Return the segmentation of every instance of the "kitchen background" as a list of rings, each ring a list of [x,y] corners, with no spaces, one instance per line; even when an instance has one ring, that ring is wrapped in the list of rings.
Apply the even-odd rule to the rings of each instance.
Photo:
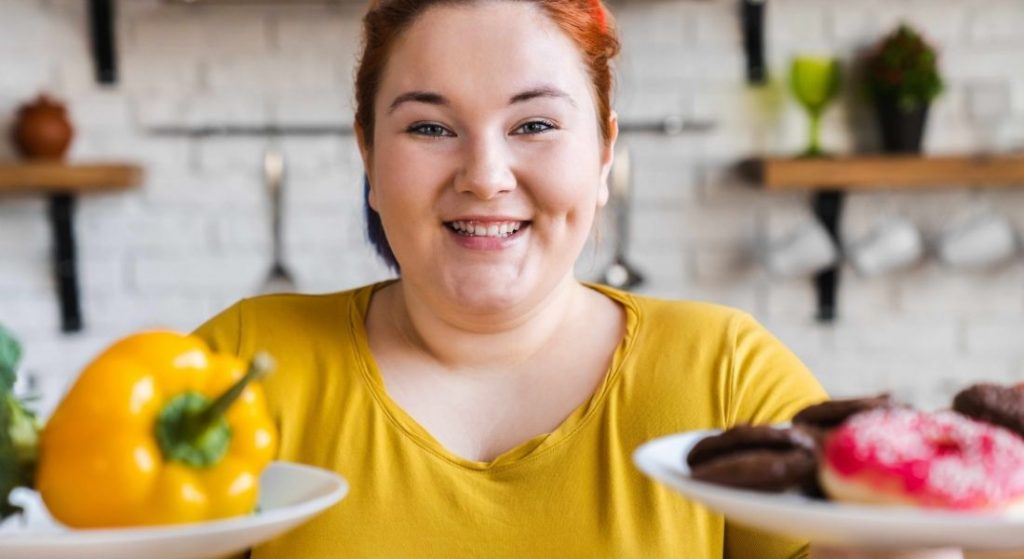
[[[1024,380],[1024,262],[1021,257],[979,271],[948,268],[930,256],[909,269],[877,277],[860,277],[844,264],[839,294],[839,318],[832,324],[817,323],[814,287],[808,277],[774,278],[757,262],[757,246],[810,220],[809,194],[764,193],[737,175],[735,163],[754,154],[796,154],[806,142],[806,118],[785,87],[785,68],[795,52],[827,52],[846,60],[904,20],[916,26],[939,48],[946,90],[933,107],[924,147],[933,154],[1024,148],[1024,4],[1016,0],[771,0],[767,4],[767,52],[772,82],[757,88],[748,86],[736,2],[623,0],[609,4],[621,27],[623,43],[616,108],[623,121],[657,120],[670,115],[714,123],[711,130],[671,136],[637,133],[622,136],[633,152],[634,188],[629,256],[648,280],[638,291],[665,297],[701,299],[736,306],[754,314],[795,351],[837,396],[887,389],[924,406],[943,406],[956,389],[973,380]],[[147,177],[139,190],[79,197],[75,221],[85,328],[79,333],[62,334],[51,266],[51,239],[45,195],[23,194],[0,196],[0,321],[26,345],[25,370],[39,376],[47,407],[86,362],[114,338],[143,327],[162,326],[188,330],[229,304],[259,291],[270,266],[271,232],[262,164],[268,138],[156,136],[153,127],[223,124],[350,125],[351,79],[363,3],[186,6],[149,0],[120,0],[116,30],[120,75],[115,87],[96,85],[89,48],[86,2],[66,0],[3,0],[0,17],[0,128],[10,128],[18,106],[45,90],[66,103],[76,128],[70,161],[128,160],[143,165]],[[284,227],[285,257],[303,293],[344,289],[389,276],[364,242],[358,153],[351,137],[280,138],[287,170]],[[966,190],[953,183],[935,191],[850,194],[843,220],[843,235],[856,238],[887,214],[908,217],[930,241],[950,222],[982,207],[994,209],[1024,231],[1024,190]],[[828,111],[823,130],[826,148],[849,153],[871,135],[855,86],[847,79],[842,99]],[[598,240],[578,267],[583,278],[596,278],[608,261],[614,231],[605,219]],[[13,146],[1,140],[0,159],[14,159]]]

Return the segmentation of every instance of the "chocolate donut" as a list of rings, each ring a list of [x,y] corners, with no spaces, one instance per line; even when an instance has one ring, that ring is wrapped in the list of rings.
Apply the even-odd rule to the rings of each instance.
[[[981,383],[970,386],[958,393],[953,400],[953,410],[961,414],[977,420],[1007,428],[1020,436],[1024,437],[1024,391],[1018,388],[988,383]]]
[[[795,415],[792,421],[794,425],[805,426],[820,429],[830,430],[840,425],[848,418],[858,413],[879,408],[888,408],[898,406],[888,393],[870,397],[849,399],[831,400],[809,406]]]
[[[793,429],[778,429],[768,426],[753,426],[741,425],[730,429],[720,434],[704,438],[693,447],[686,458],[694,479],[732,487],[768,492],[780,492],[797,487],[804,488],[813,487],[817,466],[813,440],[805,434]]]

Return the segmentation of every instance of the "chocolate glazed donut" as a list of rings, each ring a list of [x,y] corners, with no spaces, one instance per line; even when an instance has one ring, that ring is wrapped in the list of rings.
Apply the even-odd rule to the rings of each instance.
[[[732,487],[767,492],[779,492],[798,487],[806,487],[815,480],[817,465],[813,440],[805,434],[793,429],[779,429],[768,426],[753,426],[741,425],[714,436],[704,438],[692,448],[686,459],[694,479]]]
[[[893,400],[888,393],[870,397],[847,399],[831,400],[809,406],[796,414],[792,421],[795,428],[805,432],[813,438],[817,447],[821,448],[828,433],[839,426],[850,417],[859,413],[880,408],[905,407]]]
[[[848,418],[855,414],[873,409],[893,407],[897,405],[888,393],[871,397],[836,400],[831,400],[805,408],[795,415],[793,419],[793,424],[813,427],[828,430],[837,427]]]
[[[1024,389],[988,383],[981,383],[970,386],[958,393],[953,400],[953,410],[961,414],[977,420],[996,425],[1009,429],[1018,435],[1024,437]]]

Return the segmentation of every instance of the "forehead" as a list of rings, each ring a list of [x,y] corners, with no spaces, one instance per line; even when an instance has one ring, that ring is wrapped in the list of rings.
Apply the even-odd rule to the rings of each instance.
[[[435,6],[420,15],[396,43],[385,68],[380,93],[387,103],[395,95],[410,90],[427,90],[436,91],[456,101],[485,101],[506,104],[510,96],[532,84],[548,83],[569,93],[581,107],[590,100],[589,80],[580,51],[569,37],[537,7],[527,2],[487,1],[455,6]]]

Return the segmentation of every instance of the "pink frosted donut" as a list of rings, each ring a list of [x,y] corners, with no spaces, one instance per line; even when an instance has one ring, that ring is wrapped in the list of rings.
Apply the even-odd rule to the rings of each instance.
[[[928,413],[906,409],[881,409],[855,415],[830,434],[825,443],[820,470],[820,481],[827,495],[837,501],[914,506],[962,511],[1007,511],[1024,506],[1024,440],[1006,429],[975,421],[950,411]]]

